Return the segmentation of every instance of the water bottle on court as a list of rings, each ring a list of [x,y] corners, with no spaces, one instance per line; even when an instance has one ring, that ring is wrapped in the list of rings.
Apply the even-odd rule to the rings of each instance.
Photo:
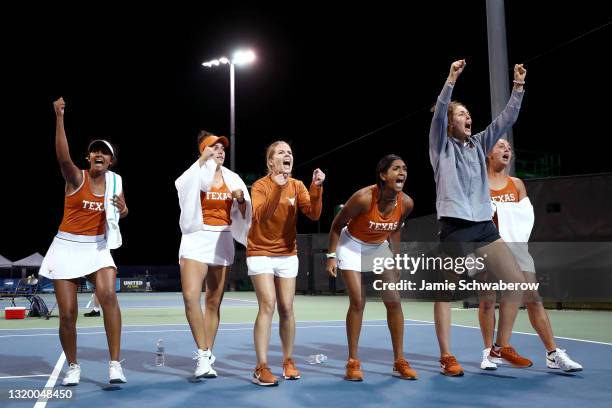
[[[158,339],[156,344],[155,361],[155,365],[159,367],[165,366],[165,348],[162,339]]]
[[[314,355],[309,355],[306,360],[308,364],[318,364],[322,363],[326,361],[328,357],[326,355],[322,354],[318,354]]]

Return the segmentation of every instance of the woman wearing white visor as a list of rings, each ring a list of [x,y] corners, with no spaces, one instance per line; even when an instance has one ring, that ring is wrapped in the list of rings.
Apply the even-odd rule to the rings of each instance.
[[[76,335],[77,305],[77,286],[81,277],[87,277],[95,286],[95,294],[99,301],[102,309],[110,356],[109,369],[110,383],[126,383],[120,360],[121,314],[115,291],[116,267],[110,252],[122,244],[117,221],[129,214],[122,191],[121,177],[108,169],[116,160],[114,147],[107,140],[95,140],[89,144],[87,158],[90,167],[86,170],[79,169],[71,159],[64,126],[65,101],[61,98],[54,102],[56,121],[55,144],[56,154],[65,183],[64,215],[58,231],[42,263],[39,274],[53,280],[60,318],[59,336],[69,367],[62,384],[66,386],[78,385],[80,378],[81,368],[77,361]]]

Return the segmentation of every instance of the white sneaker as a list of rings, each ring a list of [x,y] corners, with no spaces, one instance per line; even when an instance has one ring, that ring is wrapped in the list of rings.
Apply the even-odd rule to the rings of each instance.
[[[217,373],[212,367],[212,365],[216,359],[215,359],[210,350],[205,350],[199,349],[195,352],[196,356],[192,359],[196,360],[196,367],[194,375],[197,378],[213,378],[217,377]]]
[[[109,378],[110,378],[109,382],[112,384],[128,383],[123,373],[121,364],[124,360],[119,361],[109,361]]]
[[[79,384],[80,378],[81,369],[79,364],[74,363],[70,363],[69,368],[62,382],[62,386],[75,386]]]
[[[566,351],[558,348],[550,355],[546,354],[546,364],[548,368],[553,369],[561,369],[565,372],[573,372],[582,371],[583,367],[578,363],[574,361],[567,355]]]
[[[495,357],[490,354],[489,353],[488,359],[490,362],[498,366],[502,365],[507,364],[502,357]],[[490,350],[489,348],[488,350]]]
[[[496,370],[497,368],[497,364],[490,360],[495,359],[490,357],[490,348],[485,348],[482,353],[483,355],[480,367],[483,370]]]

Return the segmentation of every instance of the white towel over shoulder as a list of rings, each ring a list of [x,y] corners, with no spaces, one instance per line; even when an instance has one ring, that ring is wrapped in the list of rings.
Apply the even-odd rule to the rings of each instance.
[[[213,159],[209,159],[204,166],[200,166],[199,160],[187,169],[175,182],[177,190],[181,212],[179,222],[180,227],[183,234],[192,233],[204,229],[200,196],[200,191],[210,191],[213,182],[217,164]],[[244,193],[244,197],[247,203],[244,219],[235,200],[232,205],[230,215],[232,222],[230,230],[234,239],[246,247],[249,228],[251,224],[252,214],[251,198],[245,184],[239,175],[222,166],[221,170],[224,181],[230,191],[241,189]]]
[[[501,237],[507,244],[514,255],[522,270],[528,272],[535,272],[535,267],[533,259],[528,251],[528,243],[534,224],[534,212],[533,207],[528,197],[527,197],[518,202],[495,202],[498,222],[498,229]]]
[[[106,186],[104,200],[104,204],[106,215],[106,229],[105,236],[108,249],[114,249],[119,248],[122,244],[122,237],[120,232],[119,223],[120,218],[119,209],[112,203],[113,196],[118,195],[122,192],[122,179],[120,175],[109,170],[105,173]]]

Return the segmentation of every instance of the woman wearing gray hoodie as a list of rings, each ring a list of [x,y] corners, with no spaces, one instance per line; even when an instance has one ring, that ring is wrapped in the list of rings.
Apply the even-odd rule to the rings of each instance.
[[[451,96],[456,81],[466,66],[466,60],[458,60],[451,64],[449,75],[437,100],[429,134],[429,153],[436,183],[436,203],[437,215],[440,225],[440,239],[445,254],[458,258],[464,258],[467,254],[474,253],[482,260],[491,277],[496,281],[524,283],[524,278],[512,254],[499,235],[492,221],[492,211],[486,167],[486,155],[500,138],[510,129],[517,119],[523,95],[523,87],[525,83],[526,70],[521,63],[514,66],[514,84],[512,94],[506,108],[482,131],[473,135],[471,115],[465,105],[455,101],[451,102]],[[504,299],[513,305],[500,315],[498,335],[496,345],[491,350],[492,356],[500,358],[517,367],[531,367],[531,361],[522,357],[508,344],[520,302],[521,291],[515,290],[503,292]],[[463,369],[450,352],[450,331],[451,311],[449,299],[444,298],[434,304],[434,317],[440,350],[441,373],[450,376],[463,376]]]

